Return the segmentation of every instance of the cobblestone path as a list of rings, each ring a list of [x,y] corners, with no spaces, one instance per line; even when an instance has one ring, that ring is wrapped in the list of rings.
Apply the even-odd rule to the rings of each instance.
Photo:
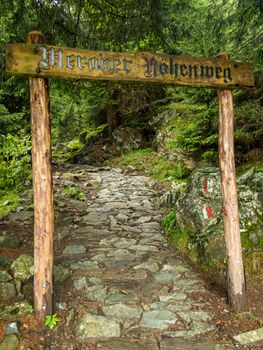
[[[89,181],[100,186],[94,204],[87,207],[78,227],[70,231],[67,245],[56,262],[64,265],[71,270],[72,292],[82,296],[82,302],[76,308],[68,327],[74,328],[75,340],[82,346],[76,347],[69,342],[65,348],[70,349],[132,350],[143,349],[160,350],[193,349],[232,349],[232,345],[216,345],[212,342],[198,343],[197,336],[204,340],[209,332],[215,331],[215,325],[206,307],[206,302],[198,303],[192,298],[193,293],[205,293],[204,283],[199,275],[177,255],[174,249],[170,248],[161,227],[161,214],[158,208],[158,197],[154,188],[155,182],[147,177],[124,174],[120,169],[109,169],[99,170],[91,167],[88,172]]]

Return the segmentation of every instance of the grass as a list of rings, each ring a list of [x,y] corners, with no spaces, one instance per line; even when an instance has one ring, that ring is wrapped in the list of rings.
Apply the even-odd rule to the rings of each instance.
[[[5,192],[5,194],[0,196],[0,219],[1,219],[7,215],[12,211],[18,207],[20,203],[20,198],[18,194],[10,191],[11,192]]]
[[[116,166],[124,168],[130,166],[135,167],[138,173],[150,176],[163,183],[167,182],[170,179],[182,180],[187,176],[187,172],[185,168],[182,163],[176,163],[167,159],[166,159],[156,152],[149,148],[145,148],[140,150],[132,151],[120,157],[115,158],[112,162],[114,166]]]

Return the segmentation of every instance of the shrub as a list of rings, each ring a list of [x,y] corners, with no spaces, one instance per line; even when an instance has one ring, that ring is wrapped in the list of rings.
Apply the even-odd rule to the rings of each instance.
[[[7,134],[6,136],[0,134],[0,171],[1,175],[0,180],[0,192],[4,190],[13,189],[20,189],[31,181],[31,142],[30,135],[25,135],[21,132],[16,135]]]

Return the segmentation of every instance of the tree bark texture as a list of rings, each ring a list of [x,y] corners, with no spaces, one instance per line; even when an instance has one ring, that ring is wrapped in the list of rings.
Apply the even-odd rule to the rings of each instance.
[[[53,310],[53,285],[52,281],[53,273],[53,242],[54,222],[53,199],[52,173],[51,162],[51,143],[50,120],[50,112],[48,82],[47,79],[35,77],[29,77],[32,129],[32,157],[33,179],[34,201],[34,309],[36,317],[42,325],[46,315],[52,314]],[[29,32],[27,39],[27,43],[44,43],[45,40],[43,34],[36,32]]]
[[[228,269],[228,292],[230,305],[236,310],[240,309],[241,310],[246,308],[247,304],[246,299],[245,280],[242,256],[242,251],[240,231],[238,204],[235,166],[234,149],[234,116],[232,92],[231,90],[218,90],[220,122],[219,125],[219,158],[221,178],[222,196],[222,202],[224,227],[227,257]]]

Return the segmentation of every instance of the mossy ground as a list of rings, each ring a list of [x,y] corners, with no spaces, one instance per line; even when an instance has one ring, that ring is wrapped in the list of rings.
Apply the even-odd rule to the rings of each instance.
[[[110,163],[114,166],[126,168],[125,167],[131,166],[135,167],[138,173],[150,176],[159,181],[163,183],[167,182],[170,179],[174,179],[181,180],[185,179],[187,175],[187,171],[181,163],[177,163],[167,159],[162,156],[152,149],[150,148],[143,149],[132,151],[114,159]]]

